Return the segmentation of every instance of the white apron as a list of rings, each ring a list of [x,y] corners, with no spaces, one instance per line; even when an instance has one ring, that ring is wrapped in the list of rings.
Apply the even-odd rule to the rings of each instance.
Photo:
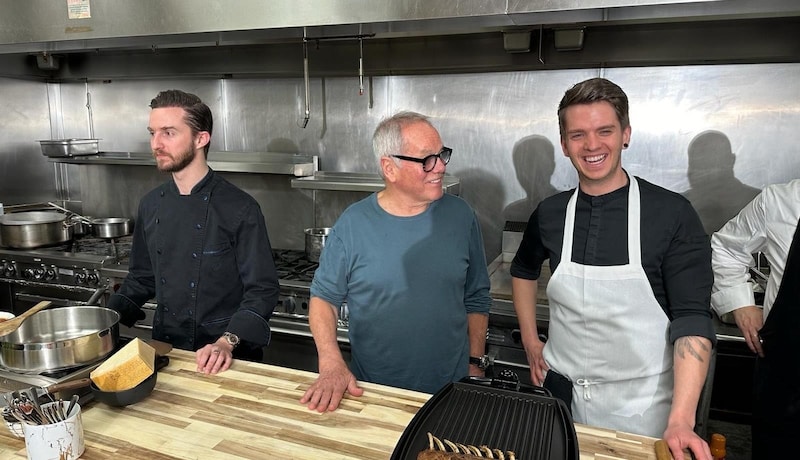
[[[640,195],[637,180],[629,175],[628,228],[629,264],[614,266],[590,266],[573,263],[572,255],[577,189],[567,204],[561,260],[547,286],[551,317],[547,341],[543,351],[545,360],[550,368],[568,377],[573,383],[573,417],[576,422],[661,438],[667,424],[673,390],[672,356],[673,348],[668,339],[669,320],[654,295],[641,262],[640,227]]]

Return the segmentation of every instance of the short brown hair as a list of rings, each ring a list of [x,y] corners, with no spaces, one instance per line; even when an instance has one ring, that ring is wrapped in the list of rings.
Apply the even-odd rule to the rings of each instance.
[[[609,103],[614,109],[621,126],[623,130],[629,126],[629,108],[627,95],[619,86],[609,80],[602,78],[593,78],[581,82],[566,91],[558,107],[559,130],[561,138],[564,139],[564,113],[567,108],[574,105],[587,104],[604,101]]]
[[[196,95],[179,90],[174,89],[160,92],[150,103],[150,109],[173,107],[183,108],[185,112],[184,120],[191,128],[193,135],[205,130],[211,136],[213,127],[213,117],[210,108]],[[210,144],[210,140],[206,145],[204,149],[205,154],[208,154]]]

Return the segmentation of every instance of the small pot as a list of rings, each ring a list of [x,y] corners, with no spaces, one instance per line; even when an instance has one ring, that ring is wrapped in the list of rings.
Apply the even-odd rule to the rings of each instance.
[[[326,227],[322,228],[308,228],[304,230],[305,236],[305,254],[308,259],[313,262],[319,262],[321,253],[331,229]]]
[[[133,224],[131,220],[127,218],[97,218],[91,220],[91,227],[93,235],[100,238],[111,239],[129,235],[132,233],[133,228]]]

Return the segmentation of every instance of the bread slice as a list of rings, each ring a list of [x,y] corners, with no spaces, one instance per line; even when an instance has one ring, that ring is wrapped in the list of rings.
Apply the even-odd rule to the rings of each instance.
[[[101,391],[121,391],[131,389],[143,381],[154,372],[155,358],[155,349],[138,338],[135,338],[127,344],[90,373],[90,378]]]

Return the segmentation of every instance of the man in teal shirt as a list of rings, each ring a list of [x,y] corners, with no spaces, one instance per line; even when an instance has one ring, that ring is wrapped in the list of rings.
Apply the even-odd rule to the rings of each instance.
[[[442,181],[452,150],[443,146],[438,133],[425,116],[411,112],[401,112],[381,122],[373,137],[373,147],[379,161],[386,188],[352,205],[342,214],[329,235],[312,283],[309,321],[319,354],[319,377],[300,401],[321,412],[336,409],[345,392],[358,397],[364,392],[356,383],[361,380],[432,393],[448,383],[469,375],[483,376],[483,369],[470,362],[483,356],[490,304],[489,281],[480,228],[473,210],[459,197],[443,194]],[[348,304],[352,367],[347,367],[336,341],[337,310],[344,301]]]

